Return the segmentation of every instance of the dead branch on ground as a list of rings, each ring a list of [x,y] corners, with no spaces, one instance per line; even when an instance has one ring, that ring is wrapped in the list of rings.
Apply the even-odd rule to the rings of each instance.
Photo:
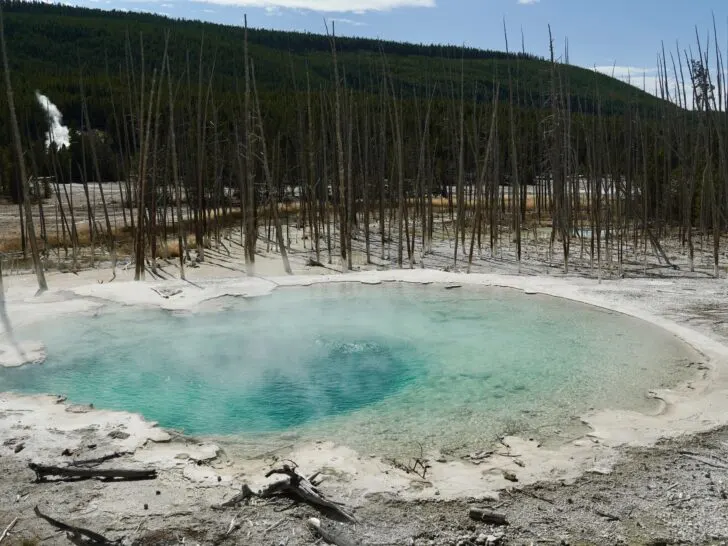
[[[93,531],[84,528],[78,527],[62,522],[44,514],[43,514],[37,506],[33,509],[36,516],[43,519],[56,528],[65,532],[68,539],[75,544],[90,545],[116,545],[121,543],[121,540],[112,541],[101,535]]]
[[[90,459],[80,459],[69,462],[69,466],[97,466],[102,463],[113,459],[118,458],[124,455],[124,453],[119,452],[116,452],[99,457]]]
[[[357,522],[356,518],[346,510],[338,503],[327,499],[316,487],[321,483],[316,481],[317,473],[308,478],[299,474],[294,463],[293,467],[285,463],[283,467],[270,470],[264,477],[268,478],[276,474],[284,475],[284,478],[268,485],[258,492],[254,492],[247,484],[243,485],[241,492],[229,500],[221,504],[218,508],[222,508],[234,506],[253,497],[264,499],[280,496],[287,497],[296,503],[302,501],[314,507],[327,514],[348,522]]]
[[[4,530],[2,534],[0,534],[0,542],[1,542],[8,536],[10,532],[17,522],[19,517],[15,517],[11,522]]]
[[[396,459],[388,459],[387,461],[394,467],[408,474],[414,474],[425,480],[427,472],[431,467],[429,460],[424,457],[424,449],[422,444],[418,443],[420,450],[420,456],[412,459],[408,463],[403,463]]]
[[[321,537],[325,541],[336,546],[360,546],[362,542],[352,537],[343,530],[342,530],[330,525],[325,525],[317,518],[309,518],[307,521],[307,525],[313,532]]]
[[[474,520],[497,525],[507,525],[509,524],[505,515],[485,508],[473,507],[469,509],[469,517]]]

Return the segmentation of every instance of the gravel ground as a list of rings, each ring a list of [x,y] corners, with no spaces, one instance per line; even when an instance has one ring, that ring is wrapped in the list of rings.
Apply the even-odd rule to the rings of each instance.
[[[665,440],[650,448],[622,448],[618,463],[609,470],[593,471],[571,481],[547,481],[523,487],[515,482],[495,498],[444,500],[406,501],[383,494],[368,495],[353,508],[360,523],[345,529],[363,545],[400,545],[551,544],[728,544],[728,427],[708,432]],[[35,505],[50,515],[130,544],[203,544],[306,545],[318,542],[305,525],[308,517],[323,517],[316,510],[304,504],[290,505],[289,501],[257,502],[218,511],[212,507],[236,493],[228,484],[200,484],[178,469],[162,470],[157,481],[114,483],[94,481],[35,483],[22,450],[16,453],[17,442],[6,442],[0,448],[0,533],[16,516],[20,519],[2,544],[69,544],[66,536],[32,514]],[[623,282],[619,281],[615,263],[607,266],[599,276],[610,281],[593,288],[690,327],[723,343],[728,343],[728,287],[723,280],[712,279],[711,255],[698,251],[695,273],[688,270],[686,252],[677,241],[667,240],[662,246],[678,270],[659,262],[654,254],[643,255],[641,249],[628,249]],[[491,257],[489,251],[476,254],[473,272],[562,276],[558,253],[550,257],[545,237],[524,243],[524,260],[518,265],[508,244]],[[208,260],[232,274],[243,273],[238,249],[231,242],[240,237],[232,234],[225,248],[210,249]],[[464,265],[452,267],[452,243],[441,240],[425,258],[417,258],[417,267],[464,270]],[[471,506],[486,506],[507,516],[509,526],[491,526],[471,520],[467,515]],[[578,284],[580,278],[597,277],[596,267],[576,250],[569,275]],[[303,270],[311,252],[303,248],[302,235],[291,228],[293,269]],[[305,473],[323,470],[322,492],[342,499],[341,476],[328,475],[325,468],[301,470]],[[92,427],[83,433],[87,451],[76,456],[91,458],[104,438]],[[200,464],[215,469],[226,465],[223,455]],[[105,466],[122,466],[131,460],[126,455]],[[629,279],[650,279],[650,289]],[[391,260],[375,260],[382,268],[391,266]],[[261,242],[260,253],[275,259]],[[22,429],[9,434],[22,436]]]
[[[475,499],[403,502],[389,496],[373,495],[355,511],[361,524],[345,528],[348,533],[366,545],[473,545],[495,540],[503,544],[718,544],[728,542],[728,495],[725,488],[728,477],[728,430],[723,430],[662,443],[653,448],[625,450],[622,460],[610,473],[589,473],[570,483],[548,482],[501,492],[499,500]],[[33,472],[5,446],[0,461],[4,478],[0,483],[0,523],[22,516],[7,544],[68,544],[62,534],[31,514],[35,505],[58,518],[134,544],[232,544],[309,545],[316,541],[305,525],[308,517],[322,517],[316,510],[301,504],[289,508],[288,500],[251,504],[223,510],[212,510],[212,505],[233,495],[212,486],[196,487],[170,471],[153,482],[123,483],[82,482],[33,484]],[[471,506],[486,506],[507,516],[510,526],[491,526],[471,520],[467,513]],[[95,510],[95,501],[102,496],[124,496],[132,507],[121,515]],[[226,534],[233,519],[233,530]]]

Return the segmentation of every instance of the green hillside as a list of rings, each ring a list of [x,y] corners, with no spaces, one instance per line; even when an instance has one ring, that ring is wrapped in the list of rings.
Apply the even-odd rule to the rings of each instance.
[[[71,99],[77,89],[80,64],[91,86],[104,76],[107,65],[114,76],[124,66],[128,34],[131,54],[137,67],[141,64],[140,35],[144,42],[147,67],[160,64],[163,51],[165,30],[170,29],[170,56],[176,73],[183,72],[188,61],[194,73],[199,61],[200,45],[204,39],[203,54],[206,66],[214,66],[216,87],[229,90],[235,87],[235,74],[242,72],[243,28],[172,19],[159,15],[96,10],[38,3],[5,2],[6,30],[14,78],[21,89],[40,89],[50,96],[57,91]],[[353,38],[338,38],[337,44],[347,84],[353,89],[377,88],[381,70],[381,51],[386,55],[395,85],[403,93],[424,92],[436,84],[439,93],[448,94],[459,79],[463,57],[466,89],[471,92],[492,90],[494,80],[505,81],[510,67],[517,85],[519,102],[538,106],[548,88],[550,64],[532,55],[516,55],[450,46],[427,46]],[[332,66],[328,39],[323,35],[251,29],[249,33],[250,53],[255,62],[259,88],[280,91],[294,86],[294,76],[299,87],[305,85],[307,70],[313,88],[330,85]],[[657,102],[652,96],[615,79],[574,66],[565,66],[563,73],[564,82],[574,100],[581,100],[584,108],[590,109],[597,86],[606,111],[621,111],[627,103],[646,105]],[[60,107],[66,98],[59,98]]]
[[[195,120],[200,116],[208,117],[225,140],[221,149],[210,143],[210,149],[235,156],[231,141],[241,122],[244,69],[244,28],[172,19],[158,15],[101,10],[35,3],[2,1],[6,38],[17,110],[30,169],[35,173],[77,180],[95,177],[96,168],[82,142],[91,133],[82,130],[82,104],[85,95],[91,127],[101,136],[96,142],[101,179],[114,180],[127,176],[126,161],[139,151],[137,142],[142,66],[147,99],[152,78],[160,75],[167,33],[179,139],[197,142]],[[468,132],[476,140],[473,124],[483,125],[479,106],[490,105],[493,91],[498,88],[503,109],[513,96],[519,133],[529,136],[520,145],[529,165],[526,176],[533,178],[543,161],[542,122],[549,117],[552,64],[537,56],[445,46],[430,46],[350,38],[336,38],[339,66],[347,91],[354,94],[352,115],[362,122],[377,110],[391,126],[388,103],[394,97],[400,105],[404,132],[415,136],[421,133],[423,103],[432,96],[431,151],[441,173],[452,173],[458,145],[452,138],[460,103],[461,71]],[[316,125],[332,121],[334,77],[330,41],[325,35],[250,29],[248,42],[267,132],[282,157],[300,169],[302,111],[312,92]],[[630,85],[583,68],[558,64],[558,88],[565,107],[576,116],[588,116],[597,111],[611,117],[638,110],[648,119],[658,117],[666,104]],[[35,98],[36,89],[58,106],[71,130],[71,145],[54,165],[43,151],[48,121]],[[0,108],[0,196],[18,197],[19,173],[13,159],[8,108]],[[583,162],[583,143],[576,142],[579,160]],[[507,149],[507,134],[499,130],[498,137]],[[234,167],[224,169],[228,177]]]

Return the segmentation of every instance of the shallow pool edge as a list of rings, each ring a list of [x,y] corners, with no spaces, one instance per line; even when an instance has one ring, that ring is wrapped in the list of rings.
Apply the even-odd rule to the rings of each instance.
[[[664,402],[663,410],[657,415],[648,415],[616,409],[597,412],[583,416],[583,422],[591,428],[590,433],[552,450],[542,448],[527,439],[510,438],[505,441],[510,451],[507,457],[496,454],[485,463],[478,466],[460,460],[449,461],[434,454],[429,487],[410,489],[406,484],[410,481],[383,481],[373,474],[382,472],[363,454],[358,454],[342,446],[322,444],[292,446],[287,455],[312,465],[356,466],[360,486],[371,492],[395,492],[406,497],[421,498],[439,493],[439,498],[462,498],[487,490],[495,490],[512,484],[503,480],[502,471],[517,471],[520,483],[526,484],[545,479],[562,479],[573,478],[596,467],[606,472],[617,459],[617,448],[626,445],[649,446],[664,438],[706,431],[728,423],[728,383],[725,378],[728,367],[728,347],[698,332],[641,308],[595,292],[598,283],[551,277],[523,277],[489,274],[464,274],[430,270],[387,270],[337,275],[231,279],[211,279],[197,286],[178,281],[134,283],[130,282],[79,286],[60,294],[51,292],[36,299],[12,303],[11,318],[25,325],[58,315],[88,310],[90,305],[81,305],[80,301],[98,306],[103,302],[175,310],[193,311],[203,303],[228,296],[251,297],[269,294],[278,287],[301,286],[331,282],[358,282],[369,284],[388,282],[405,282],[421,284],[459,284],[463,286],[486,286],[521,290],[526,294],[540,294],[562,298],[598,307],[644,320],[673,334],[705,356],[710,368],[676,388],[657,391],[652,395]],[[0,408],[12,412],[13,406],[34,407],[40,416],[47,411],[48,398],[29,395],[6,395],[0,395]],[[109,415],[135,415],[95,410],[88,414],[90,418],[97,417],[101,427]],[[182,289],[179,294],[165,297],[157,291],[160,287]],[[514,453],[524,466],[513,464]],[[253,463],[241,461],[244,466]]]

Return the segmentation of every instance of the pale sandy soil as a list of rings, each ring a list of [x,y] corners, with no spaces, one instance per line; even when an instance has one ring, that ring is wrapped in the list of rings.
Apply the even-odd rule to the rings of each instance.
[[[393,281],[490,284],[565,297],[624,312],[657,324],[688,342],[706,357],[690,383],[653,394],[665,402],[657,416],[615,410],[582,416],[591,433],[560,446],[544,448],[526,438],[506,438],[493,455],[478,464],[468,460],[448,460],[429,453],[433,467],[425,481],[348,448],[324,443],[288,446],[272,453],[242,453],[236,445],[180,437],[161,431],[133,415],[68,407],[52,398],[0,394],[0,525],[20,516],[9,544],[32,538],[62,544],[66,540],[31,514],[36,503],[58,517],[130,542],[178,544],[184,537],[186,543],[273,544],[308,544],[313,542],[301,518],[316,513],[306,506],[281,513],[269,504],[215,512],[210,506],[232,496],[243,482],[262,486],[264,472],[282,458],[295,458],[305,473],[324,472],[324,491],[354,508],[362,523],[354,531],[368,544],[473,544],[496,529],[467,520],[467,505],[475,499],[498,507],[512,522],[503,540],[514,544],[541,540],[598,544],[691,542],[708,543],[728,540],[728,521],[722,481],[728,479],[727,435],[721,427],[728,422],[728,339],[725,280],[709,279],[710,258],[701,254],[697,274],[685,271],[686,257],[680,245],[666,245],[666,252],[682,269],[663,268],[650,254],[646,264],[638,249],[632,252],[624,279],[616,279],[616,266],[599,275],[586,259],[573,258],[571,275],[563,277],[556,255],[550,264],[543,240],[527,243],[521,266],[514,261],[510,244],[498,250],[494,259],[486,251],[474,259],[473,276],[439,271],[452,266],[452,242],[436,242],[433,253],[416,258],[415,271],[388,271],[397,249],[386,250],[379,266],[364,264],[363,254],[357,254],[356,273],[340,274],[336,257],[330,267],[325,253],[321,258],[326,268],[306,266],[310,253],[303,246],[301,234],[291,229],[293,277],[284,277],[278,256],[260,244],[254,279],[246,276],[235,234],[207,254],[206,262],[186,269],[188,282],[179,281],[176,264],[160,262],[159,279],[140,284],[130,282],[133,266],[119,270],[113,283],[109,268],[48,275],[51,291],[36,298],[34,279],[26,274],[5,276],[7,306],[12,324],[30,324],[38,318],[82,312],[107,301],[190,309],[223,294],[261,295],[279,285],[340,281],[382,282]],[[69,459],[95,457],[113,451],[128,453],[110,466],[155,467],[161,470],[158,480],[131,484],[90,482],[34,484],[26,462],[66,463]],[[151,288],[181,289],[181,293],[165,299]],[[223,537],[233,516],[243,526]],[[517,484],[504,479],[503,470],[517,474]],[[6,344],[8,361],[19,363]]]
[[[69,184],[61,187],[61,199],[69,227],[71,223],[71,213],[69,207],[71,202],[77,231],[85,231],[88,227],[88,208],[83,184]],[[121,228],[124,224],[124,214],[130,222],[133,211],[129,209],[122,210],[121,195],[118,184],[106,183],[102,185],[111,223],[113,228]],[[18,214],[18,206],[10,203],[0,203],[0,242],[9,240],[13,237],[17,238],[20,232],[20,224]],[[61,216],[56,195],[52,196],[42,201],[42,205],[46,228],[49,237],[61,240],[62,236]],[[88,184],[88,191],[92,215],[96,222],[104,223],[103,208],[98,184]],[[40,208],[37,203],[32,206],[33,217],[37,232],[40,236]]]

